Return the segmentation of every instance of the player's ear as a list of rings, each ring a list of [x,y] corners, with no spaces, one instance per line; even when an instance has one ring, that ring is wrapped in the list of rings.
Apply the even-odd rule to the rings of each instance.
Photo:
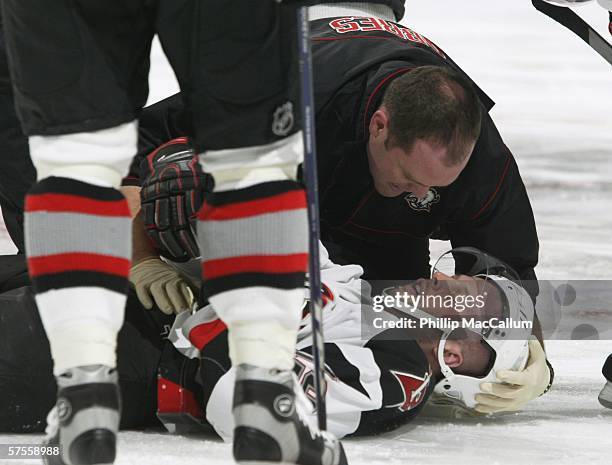
[[[445,344],[444,353],[444,360],[446,364],[450,369],[460,367],[463,363],[464,359],[463,357],[461,345],[459,341],[451,340],[447,340]]]

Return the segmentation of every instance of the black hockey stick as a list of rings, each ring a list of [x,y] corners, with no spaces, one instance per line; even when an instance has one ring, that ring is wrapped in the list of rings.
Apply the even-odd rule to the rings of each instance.
[[[532,3],[537,10],[548,16],[561,24],[576,34],[609,63],[612,64],[612,46],[585,21],[578,15],[571,8],[553,5],[542,0],[532,0]]]
[[[310,39],[307,7],[300,7],[298,11],[298,29],[302,119],[303,123],[304,155],[303,173],[306,186],[309,224],[309,277],[310,299],[309,308],[311,319],[313,340],[312,353],[314,364],[314,371],[318,424],[320,430],[326,430],[326,411],[324,379],[325,362],[324,357],[324,345],[322,321],[322,305],[319,246],[320,231],[319,224],[319,209],[315,131],[313,86],[312,77],[312,62],[310,50]]]

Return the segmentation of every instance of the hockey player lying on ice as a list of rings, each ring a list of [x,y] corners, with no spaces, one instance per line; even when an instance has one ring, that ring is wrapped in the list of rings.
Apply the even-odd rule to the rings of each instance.
[[[390,430],[410,421],[419,414],[434,391],[438,400],[469,409],[479,402],[481,383],[491,383],[500,371],[519,369],[534,362],[532,356],[545,357],[535,340],[529,341],[533,307],[529,294],[505,276],[514,277],[510,268],[474,249],[459,253],[471,257],[473,276],[450,277],[435,269],[432,280],[421,280],[378,293],[370,300],[370,287],[361,277],[363,269],[356,265],[339,266],[331,262],[323,248],[321,267],[325,301],[324,315],[328,421],[329,429],[340,436],[351,434],[374,434]],[[227,330],[209,305],[194,313],[182,312],[177,317],[171,335],[176,345],[159,335],[168,332],[172,317],[148,310],[132,295],[128,302],[125,322],[118,341],[118,367],[123,400],[122,427],[141,427],[156,424],[156,410],[170,431],[190,428],[193,424],[210,425],[221,436],[228,440],[232,430],[230,414],[233,382],[227,345]],[[23,287],[1,294],[0,324],[0,432],[42,431],[45,423],[44,417],[56,397],[48,345],[29,288]],[[397,290],[401,295],[454,297],[462,295],[482,304],[465,309],[433,304],[415,310],[398,305],[388,311],[401,318],[428,320],[435,316],[443,322],[438,328],[374,330],[364,326],[370,317],[382,316],[372,304],[384,297],[394,296]],[[306,393],[311,392],[312,379],[310,318],[304,314],[295,357],[295,372]],[[479,321],[506,320],[526,323],[526,329],[493,331],[475,329],[450,331],[449,321],[474,317]],[[304,398],[301,406],[315,418],[313,406]],[[387,315],[386,322],[395,321],[393,315]]]

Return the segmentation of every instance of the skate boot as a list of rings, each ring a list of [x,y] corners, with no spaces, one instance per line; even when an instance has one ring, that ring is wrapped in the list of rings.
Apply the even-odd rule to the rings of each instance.
[[[346,465],[347,461],[342,445],[339,440],[328,433],[319,431],[307,414],[313,409],[292,372],[264,369],[245,364],[237,365],[233,410],[235,423],[233,449],[234,457],[239,464],[248,465],[272,464],[295,465]]]
[[[101,365],[90,365],[70,369],[57,377],[58,389],[58,401],[47,417],[47,436],[45,444],[51,446],[60,445],[62,455],[45,457],[45,464],[50,465],[92,465],[113,464],[116,453],[116,438],[120,417],[120,396],[116,369]]]

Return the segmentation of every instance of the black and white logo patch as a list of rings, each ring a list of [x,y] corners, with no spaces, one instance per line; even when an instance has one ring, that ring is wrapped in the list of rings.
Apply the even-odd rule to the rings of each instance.
[[[272,131],[274,135],[281,137],[287,136],[292,129],[294,125],[294,121],[293,104],[290,102],[286,102],[275,110],[273,117],[272,127]]]
[[[416,211],[421,211],[430,212],[433,205],[439,202],[440,198],[439,194],[435,188],[430,188],[423,198],[419,198],[412,193],[408,193],[403,199],[409,204],[410,208]]]
[[[277,397],[274,401],[274,409],[277,414],[283,417],[289,417],[293,415],[294,411],[294,404],[293,400],[291,396],[287,394],[282,394]]]
[[[61,421],[65,421],[71,416],[72,412],[72,408],[70,402],[64,398],[59,398],[56,404],[58,419]]]

